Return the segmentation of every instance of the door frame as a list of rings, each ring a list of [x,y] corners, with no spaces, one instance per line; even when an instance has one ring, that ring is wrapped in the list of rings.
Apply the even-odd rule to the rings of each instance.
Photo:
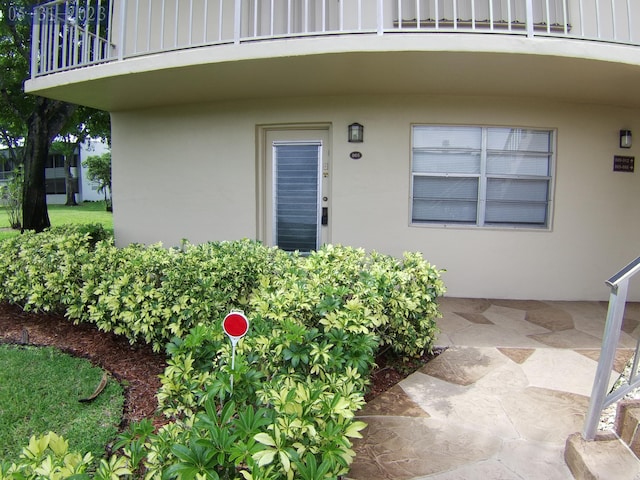
[[[309,133],[307,140],[311,142],[322,141],[321,181],[322,187],[320,208],[327,207],[329,213],[327,225],[320,225],[321,233],[320,244],[331,242],[331,168],[332,132],[330,123],[305,123],[303,124],[290,124],[260,125],[256,126],[256,225],[257,239],[266,245],[273,246],[274,242],[272,235],[272,199],[268,198],[272,190],[273,176],[269,162],[273,144],[269,141],[269,137],[281,135],[278,141],[288,141],[287,135],[293,134],[302,139],[300,134]]]

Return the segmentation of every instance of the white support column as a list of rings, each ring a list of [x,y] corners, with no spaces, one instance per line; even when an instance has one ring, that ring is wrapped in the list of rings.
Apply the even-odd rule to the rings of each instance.
[[[190,0],[189,11],[188,32],[188,45],[191,46],[193,45],[193,19],[194,11],[193,0]]]
[[[384,23],[383,4],[383,0],[378,0],[377,3],[377,34],[381,36],[384,32]]]
[[[91,60],[91,49],[92,41],[90,29],[90,23],[89,19],[88,10],[89,4],[85,2],[84,7],[85,10],[83,19],[80,14],[78,15],[79,21],[84,21],[84,26],[82,38],[83,39],[82,48],[82,64],[87,65]],[[58,37],[57,29],[58,31],[57,22],[56,23],[56,35],[56,41]],[[57,49],[57,42],[56,43],[56,51]]]
[[[627,26],[629,34],[629,42],[633,43],[633,38],[632,21],[632,17],[630,0],[627,0]]]
[[[179,25],[179,17],[180,9],[179,4],[177,1],[175,5],[174,20],[174,48],[178,47]]]
[[[121,0],[120,25],[120,35],[118,53],[118,60],[123,60],[124,58],[126,33],[126,18],[127,4],[127,0]]]
[[[234,44],[240,44],[241,28],[241,21],[242,7],[241,0],[235,0],[234,23]]]
[[[161,10],[160,33],[160,50],[164,50],[165,32],[165,25],[166,7],[165,0],[162,0],[161,5]],[[150,0],[149,4],[151,7],[152,3]],[[152,32],[149,32],[149,36],[150,34]]]
[[[526,0],[526,24],[527,36],[532,39],[534,35],[534,30],[533,7],[533,0]]]
[[[616,17],[615,3],[614,0],[611,0],[611,13],[612,21],[613,37],[614,39],[618,39],[618,34],[617,30]]]
[[[45,7],[39,6],[35,6],[33,10],[32,39],[33,46],[31,52],[31,77],[32,79],[36,77],[38,72],[38,57],[42,58],[42,44],[40,36],[40,23],[41,13]]]
[[[597,38],[600,39],[601,37],[600,13],[600,5],[598,0],[595,0],[595,16],[596,22]]]

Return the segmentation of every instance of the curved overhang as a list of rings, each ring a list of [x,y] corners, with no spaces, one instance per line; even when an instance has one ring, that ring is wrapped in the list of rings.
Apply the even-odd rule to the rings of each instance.
[[[168,105],[267,98],[348,95],[419,94],[535,98],[640,108],[640,47],[571,39],[490,34],[399,34],[381,35],[357,34],[342,36],[305,37],[201,47],[142,56],[49,75],[26,81],[26,92],[110,111],[130,110]]]

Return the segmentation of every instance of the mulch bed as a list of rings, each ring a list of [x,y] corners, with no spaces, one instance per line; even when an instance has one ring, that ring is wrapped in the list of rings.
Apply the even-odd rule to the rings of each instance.
[[[0,303],[0,342],[11,343],[22,343],[28,336],[28,343],[40,346],[54,346],[65,352],[87,359],[94,364],[111,373],[125,388],[125,401],[122,427],[126,427],[131,422],[154,417],[157,409],[156,393],[160,387],[159,375],[163,372],[166,364],[164,355],[156,353],[147,345],[132,345],[123,337],[99,331],[95,326],[88,324],[74,325],[62,315],[24,312],[19,306]]]

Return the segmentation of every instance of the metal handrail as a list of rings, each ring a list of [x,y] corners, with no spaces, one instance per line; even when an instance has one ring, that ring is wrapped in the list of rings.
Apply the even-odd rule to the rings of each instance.
[[[640,377],[637,373],[639,359],[640,339],[637,343],[634,358],[633,365],[626,384],[607,394],[608,387],[613,369],[614,360],[620,337],[627,297],[629,280],[640,271],[640,257],[638,257],[605,282],[611,290],[601,352],[596,373],[582,435],[585,440],[593,440],[596,434],[598,423],[603,409],[614,403],[636,388],[640,387]]]

